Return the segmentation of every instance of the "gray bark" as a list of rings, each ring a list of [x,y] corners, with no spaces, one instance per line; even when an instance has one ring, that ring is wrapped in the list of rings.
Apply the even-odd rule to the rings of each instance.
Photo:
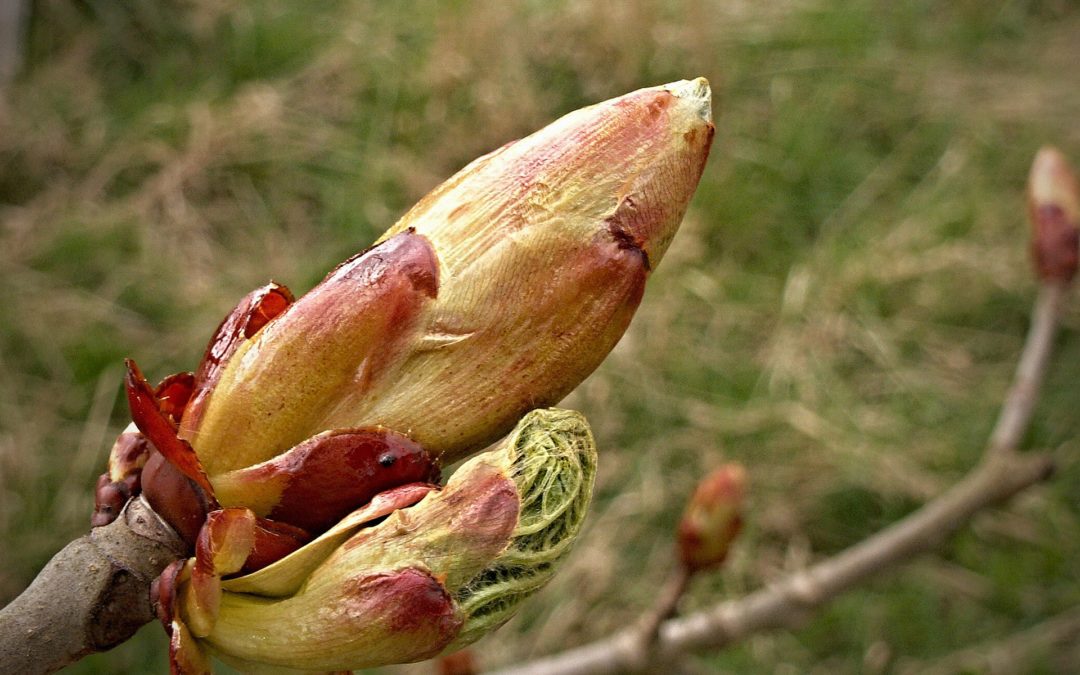
[[[28,0],[0,0],[0,91],[17,75],[21,68],[24,55],[24,41],[30,6]]]
[[[55,555],[27,589],[0,611],[0,673],[18,673],[24,675],[54,672],[88,654],[107,650],[129,639],[138,628],[154,618],[149,592],[151,583],[167,565],[185,555],[185,546],[176,533],[155,514],[143,499],[137,498],[130,501],[115,522],[98,528],[72,542]]]

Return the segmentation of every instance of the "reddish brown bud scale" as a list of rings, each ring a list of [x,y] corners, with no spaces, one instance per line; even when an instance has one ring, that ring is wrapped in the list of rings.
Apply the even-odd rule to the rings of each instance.
[[[114,521],[131,495],[131,491],[128,483],[123,481],[119,482],[112,482],[108,473],[99,475],[95,491],[95,508],[91,520],[91,527],[101,527]]]
[[[210,509],[216,507],[203,490],[162,455],[154,452],[142,472],[143,494],[153,510],[171,526],[189,546],[193,547],[200,530]]]
[[[99,477],[95,491],[95,508],[91,521],[91,527],[104,526],[114,521],[128,500],[141,492],[141,472],[153,449],[143,434],[130,427],[120,434],[110,451],[108,471]]]
[[[161,621],[167,632],[171,632],[173,620],[175,616],[179,578],[187,563],[187,560],[176,560],[168,565],[162,573],[151,583],[150,598],[157,618]]]
[[[240,574],[249,574],[265,567],[281,559],[295,551],[311,540],[310,534],[305,530],[285,523],[266,519],[258,518],[255,525],[253,546],[251,551],[240,570]]]
[[[300,527],[310,532],[322,532],[360,505],[367,503],[378,493],[398,485],[416,482],[438,482],[439,469],[428,453],[416,443],[402,435],[383,428],[366,429],[343,429],[321,433],[264,463],[216,476],[213,481],[218,499],[225,505],[243,503],[259,514]]]
[[[1074,279],[1080,259],[1080,190],[1077,179],[1064,155],[1054,147],[1041,148],[1034,159],[1029,177],[1028,190],[1029,217],[1032,224],[1031,251],[1037,273],[1041,280],[1066,283]]]
[[[227,508],[212,512],[208,515],[205,526],[201,531],[196,546],[196,560],[193,573],[216,574],[220,576],[231,574],[239,570],[250,555],[255,544],[256,516],[247,508]]]
[[[209,395],[228,361],[241,343],[252,337],[271,320],[284,312],[295,300],[287,286],[271,282],[246,295],[220,324],[208,344],[194,378],[194,398],[189,415],[193,424],[199,417]]]
[[[125,388],[133,421],[139,429],[163,456],[180,471],[203,489],[207,497],[212,499],[213,490],[198,457],[188,443],[177,436],[175,425],[160,407],[158,401],[135,362],[127,358],[126,365]]]
[[[190,578],[191,593],[185,594],[182,617],[194,636],[203,637],[211,631],[216,620],[222,594],[221,577],[240,571],[253,550],[255,544],[256,516],[247,508],[229,508],[210,512],[197,540]]]
[[[144,435],[130,427],[120,434],[110,452],[109,467],[109,476],[113,482],[120,482],[132,476],[137,476],[148,459],[152,449]],[[134,488],[134,484],[128,486]]]
[[[746,486],[746,473],[744,468],[737,464],[727,464],[717,469],[704,478],[698,485],[686,508],[678,527],[677,537],[680,560],[688,571],[694,572],[720,565],[726,558],[729,548],[742,528],[742,512]]]
[[[158,406],[162,413],[168,416],[174,424],[178,423],[182,416],[192,394],[194,386],[194,375],[189,372],[181,372],[169,376],[162,380],[154,390],[153,395],[157,400]]]
[[[245,338],[250,338],[271,320],[284,312],[295,299],[288,288],[275,282],[271,283],[259,290],[252,302],[252,309],[248,314],[247,321],[243,328],[243,334]]]
[[[386,364],[401,354],[397,338],[412,328],[438,289],[437,256],[425,238],[406,231],[337,267],[327,278],[260,331],[254,338],[242,343],[227,364],[203,409],[184,417],[180,435],[194,444],[213,476],[266,461],[323,430],[358,426],[332,422],[346,391],[366,389],[370,381],[383,375]]]

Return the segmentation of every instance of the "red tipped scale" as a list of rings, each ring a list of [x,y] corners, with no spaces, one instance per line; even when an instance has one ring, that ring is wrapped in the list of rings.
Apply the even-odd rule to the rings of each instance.
[[[217,506],[212,494],[207,493],[166,459],[161,453],[154,452],[142,472],[143,494],[153,510],[171,526],[189,546],[193,547],[208,512]]]
[[[222,321],[209,342],[193,379],[193,392],[189,414],[196,421],[206,406],[209,397],[228,361],[242,343],[253,336],[274,318],[282,314],[294,301],[294,296],[286,286],[274,281],[247,294]]]
[[[196,543],[196,554],[191,571],[191,587],[193,592],[185,595],[184,613],[189,628],[196,637],[203,637],[211,631],[216,620],[221,597],[221,577],[239,571],[255,547],[256,516],[247,508],[227,508],[210,513]]]
[[[243,503],[250,506],[259,514],[315,532],[322,532],[360,505],[367,503],[379,492],[407,483],[439,481],[439,470],[434,460],[419,445],[403,435],[384,428],[366,428],[327,431],[313,437],[269,461],[215,477],[216,493],[223,504]]]
[[[99,476],[95,489],[95,506],[91,521],[91,527],[99,527],[109,524],[115,520],[131,495],[125,484],[112,482],[108,473],[104,473]]]
[[[156,615],[162,623],[169,638],[169,662],[171,675],[210,675],[212,671],[209,659],[178,613],[177,599],[180,585],[188,581],[191,573],[191,563],[186,560],[179,560],[170,564],[151,585],[150,594]]]
[[[373,383],[388,375],[399,362],[426,315],[423,310],[433,302],[438,283],[438,258],[425,238],[405,232],[338,266],[325,280],[246,340],[237,340],[234,354],[223,363],[210,388],[199,390],[181,422],[179,434],[197,448],[208,472],[214,476],[267,461],[322,431],[367,425],[356,418]]]
[[[195,379],[193,374],[189,372],[181,372],[168,376],[160,382],[153,392],[160,410],[171,419],[174,424],[178,423],[182,416],[193,392]]]
[[[262,518],[256,518],[253,547],[238,574],[250,574],[278,561],[298,549],[311,540],[310,534],[305,530],[285,523]]]
[[[287,286],[271,282],[247,294],[220,324],[209,342],[195,377],[195,385],[200,389],[212,387],[221,368],[242,341],[250,338],[271,320],[282,313],[295,300]]]
[[[164,457],[183,474],[195,482],[209,496],[213,496],[213,489],[205,472],[195,452],[187,442],[179,438],[176,433],[176,425],[162,409],[154,392],[133,360],[127,359],[125,363],[127,367],[125,386],[132,419],[138,428]]]
[[[119,435],[110,452],[108,477],[114,482],[121,482],[134,475],[137,476],[147,461],[152,450],[144,435],[129,426],[126,430]]]
[[[157,618],[161,621],[167,632],[171,632],[172,624],[175,613],[176,601],[180,576],[184,571],[188,560],[176,560],[168,565],[157,578],[152,582],[150,590],[150,598]]]

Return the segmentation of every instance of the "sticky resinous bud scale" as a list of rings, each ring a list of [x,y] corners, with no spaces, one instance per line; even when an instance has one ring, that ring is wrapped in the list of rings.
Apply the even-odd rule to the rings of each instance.
[[[241,347],[225,367],[213,392],[185,415],[181,428],[212,476],[264,461],[323,430],[381,424],[406,434],[447,463],[456,460],[504,435],[527,410],[556,403],[597,367],[624,332],[640,300],[647,275],[657,266],[673,237],[701,175],[713,135],[708,84],[702,78],[641,90],[569,114],[543,129],[472,162],[412,208],[371,250],[344,264]]]
[[[575,539],[591,496],[596,454],[587,423],[579,413],[548,409],[594,370],[621,337],[641,299],[646,279],[665,254],[702,174],[713,134],[708,83],[701,79],[640,90],[581,110],[471,163],[416,205],[372,247],[344,262],[299,300],[275,282],[249,293],[218,327],[196,372],[172,375],[153,388],[130,359],[125,385],[134,423],[117,442],[97,491],[96,525],[108,522],[137,490],[190,546],[192,556],[168,567],[155,584],[154,604],[170,636],[170,655],[176,673],[207,673],[209,652],[242,668],[347,669],[419,660],[471,643],[509,618],[523,599],[544,584]],[[438,485],[439,468],[490,446],[456,471],[444,488]]]
[[[596,467],[596,450],[589,427],[579,412],[551,409],[530,412],[498,446],[463,463],[442,490],[434,491],[410,508],[397,510],[381,521],[366,523],[363,508],[309,545],[258,572],[225,581],[218,611],[201,638],[202,647],[246,672],[265,666],[323,670],[344,670],[420,660],[466,646],[508,620],[522,601],[546,583],[577,537],[590,501]]]

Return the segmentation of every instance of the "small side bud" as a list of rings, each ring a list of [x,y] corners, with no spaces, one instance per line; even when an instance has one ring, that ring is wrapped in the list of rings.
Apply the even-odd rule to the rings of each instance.
[[[731,545],[742,528],[742,515],[747,481],[746,470],[740,464],[727,464],[713,471],[699,483],[679,523],[677,536],[680,559],[687,572],[695,572],[720,565],[726,558]]]
[[[1032,237],[1031,250],[1039,280],[1067,283],[1075,276],[1080,258],[1080,190],[1076,177],[1064,155],[1053,146],[1044,146],[1036,155],[1029,175],[1028,190],[1029,215],[1032,225]]]
[[[132,423],[119,436],[110,452],[109,469],[99,477],[95,491],[95,508],[91,521],[91,527],[97,527],[107,525],[115,520],[128,500],[139,493],[141,489],[140,474],[150,454],[151,447],[145,438]]]

